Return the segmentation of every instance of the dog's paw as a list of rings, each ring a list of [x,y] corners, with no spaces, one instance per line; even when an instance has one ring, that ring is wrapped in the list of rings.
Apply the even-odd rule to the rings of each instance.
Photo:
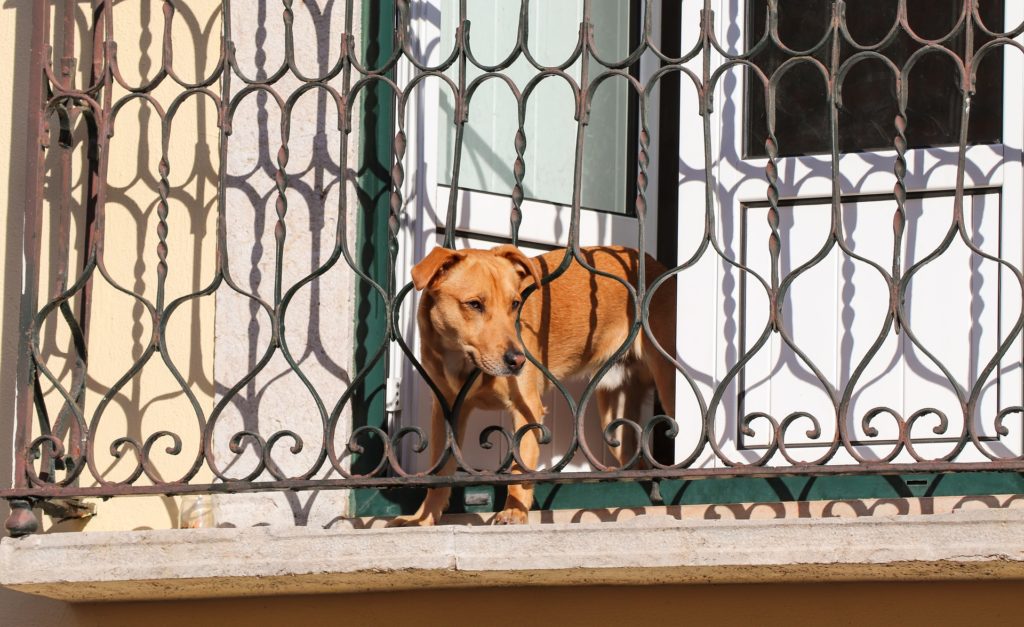
[[[432,526],[436,524],[436,520],[434,516],[430,514],[414,514],[412,515],[398,516],[387,522],[386,527],[390,528],[395,527]]]
[[[494,525],[528,524],[528,516],[526,511],[518,508],[507,508],[496,514],[493,520]]]

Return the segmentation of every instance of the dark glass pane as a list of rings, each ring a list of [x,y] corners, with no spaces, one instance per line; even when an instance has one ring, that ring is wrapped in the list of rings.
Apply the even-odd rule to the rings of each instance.
[[[893,74],[882,59],[861,60],[842,80],[842,106],[839,111],[839,150],[844,153],[893,147],[898,102]],[[955,145],[959,140],[962,102],[955,63],[942,52],[927,53],[915,65],[908,78],[907,135],[910,148]],[[830,152],[831,148],[828,90],[820,71],[807,61],[789,70],[780,82],[775,93],[777,138],[781,157]],[[822,63],[827,68],[831,65],[832,41],[828,36],[832,0],[788,0],[779,3],[778,30],[781,43]],[[968,140],[970,144],[999,143],[1002,137],[1002,108],[1003,54],[990,54],[978,68],[977,92],[972,100]],[[852,38],[861,45],[874,45],[884,41],[896,20],[898,0],[846,0],[846,24]],[[909,26],[922,38],[942,38],[953,30],[962,9],[962,0],[907,0]],[[745,153],[749,158],[766,156],[764,145],[767,135],[766,103],[762,84],[748,71],[746,83]],[[749,50],[764,36],[768,15],[767,0],[747,0],[747,46]],[[921,45],[903,30],[877,50],[900,68]],[[769,77],[793,56],[772,43],[751,58]],[[1003,1],[993,0],[979,4],[982,21],[990,28],[1001,29],[1003,22]],[[966,40],[962,31],[941,44],[962,59]],[[844,40],[840,48],[840,63],[859,51]],[[974,29],[975,51],[991,39],[978,29]]]

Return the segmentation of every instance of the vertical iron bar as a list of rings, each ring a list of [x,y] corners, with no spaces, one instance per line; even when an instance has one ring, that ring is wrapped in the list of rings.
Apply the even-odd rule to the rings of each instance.
[[[466,90],[466,75],[467,65],[466,43],[468,22],[466,0],[459,0],[459,25],[456,30],[456,45],[458,49],[458,91],[456,95],[454,115],[453,119],[456,126],[453,161],[453,166],[445,226],[444,248],[455,248],[454,238],[457,222],[457,211],[461,165],[461,159],[464,136],[464,129],[468,113],[465,100]]]
[[[590,82],[589,69],[591,30],[591,0],[584,0],[582,20],[580,26],[579,37],[582,44],[582,51],[580,55],[580,73],[579,90],[576,100],[576,110],[577,130],[574,157],[574,171],[571,214],[567,245],[567,254],[562,266],[574,256],[578,264],[582,258],[579,239],[581,213],[582,179],[584,164],[584,152],[586,129],[588,122],[588,111],[587,94]],[[591,456],[587,451],[583,421],[583,411],[586,407],[582,404],[574,408],[573,421],[574,445],[579,447],[589,459]],[[536,432],[530,432],[529,437],[537,437]]]
[[[74,148],[74,130],[79,117],[77,109],[73,105],[67,108],[69,142],[59,142],[58,183],[53,201],[57,208],[48,255],[53,261],[54,269],[48,292],[50,298],[55,298],[66,289],[70,264],[71,248],[72,178],[71,173]],[[74,71],[76,63],[75,50],[75,2],[65,2],[63,6],[60,59],[58,80],[69,92],[75,89]],[[59,440],[65,441],[65,432],[77,426],[68,403],[63,403],[50,433]],[[41,478],[52,481],[56,481],[56,470],[62,466],[64,460],[54,459],[52,447],[45,447],[40,452]],[[81,370],[81,356],[76,345],[71,350],[75,351],[75,363],[72,369],[72,394],[76,401],[80,401],[80,395],[75,393]],[[62,303],[60,310],[69,325],[75,324],[70,303]],[[65,457],[76,457],[78,446],[72,441],[75,451],[67,450]]]
[[[113,78],[109,66],[111,48],[114,44],[113,31],[113,19],[110,0],[93,0],[104,7],[102,24],[106,42],[103,46],[98,47],[102,52],[106,68],[102,77],[103,87],[102,110],[97,113],[97,140],[95,156],[91,164],[89,199],[87,221],[89,225],[88,234],[91,250],[86,254],[96,254],[98,258],[103,256],[105,228],[105,203],[107,192],[107,174],[108,162],[107,157],[111,130],[109,126],[109,115],[112,103],[112,88]],[[99,73],[101,67],[94,47],[94,72]],[[86,287],[85,297],[87,301],[91,292],[90,283]]]
[[[102,101],[103,110],[95,113],[97,137],[89,137],[87,157],[88,175],[85,180],[85,205],[84,218],[81,226],[83,242],[82,249],[83,257],[79,266],[83,269],[88,265],[95,239],[93,231],[97,215],[100,189],[106,186],[105,172],[100,172],[100,158],[105,152],[107,127],[106,122],[112,103],[112,78],[108,69],[108,39],[112,44],[112,3],[102,0],[93,0],[94,21],[92,55],[88,85],[103,84]],[[79,315],[82,347],[79,357],[81,364],[77,372],[81,393],[77,399],[79,409],[84,413],[88,361],[87,356],[88,336],[93,286],[92,281],[87,281],[83,287],[80,297]],[[80,459],[88,433],[79,433],[72,439],[67,456],[74,460]],[[72,435],[77,429],[77,421],[68,415]],[[66,19],[70,27],[74,29],[74,16],[72,10]]]
[[[223,281],[229,266],[227,236],[227,218],[226,214],[227,200],[228,156],[229,136],[232,131],[229,116],[229,106],[231,99],[232,58],[235,52],[231,37],[231,0],[221,0],[220,88],[218,114],[218,153],[217,196],[214,262],[215,266],[214,281]],[[212,440],[212,435],[209,430],[212,423],[208,421],[203,426],[203,432],[199,440],[199,456],[204,459],[208,468],[214,468]]]
[[[28,488],[27,466],[30,461],[31,423],[33,416],[33,399],[36,374],[30,348],[31,325],[35,315],[38,289],[41,243],[43,172],[45,157],[43,125],[45,52],[48,40],[48,3],[32,2],[32,30],[29,55],[30,63],[28,86],[26,171],[24,216],[23,283],[17,377],[14,446],[14,488]],[[38,531],[38,522],[31,509],[31,501],[26,499],[11,500],[12,511],[5,525],[13,537]]]
[[[906,153],[908,146],[906,133],[907,125],[906,99],[904,95],[906,87],[901,76],[897,76],[897,97],[899,109],[894,121],[896,132],[894,143],[896,154],[894,169],[896,180],[893,191],[896,203],[896,208],[893,215],[893,254],[891,270],[892,274],[890,288],[890,309],[893,317],[894,333],[899,334],[902,326],[899,303],[900,295],[899,286],[901,282],[902,270],[902,244],[906,226],[906,210],[907,190],[905,178],[907,171]]]
[[[698,109],[701,117],[704,164],[704,190],[705,208],[703,241],[714,243],[716,224],[714,182],[714,160],[711,147],[711,118],[713,93],[709,88],[711,77],[711,56],[713,49],[711,40],[714,16],[711,6],[711,0],[705,0],[700,13],[701,35],[701,78]],[[701,433],[708,445],[715,447],[714,417],[716,410],[716,404],[713,396],[712,403],[704,408],[704,415],[700,417],[702,422]],[[691,458],[695,460],[706,445],[699,441]]]
[[[513,246],[519,246],[519,234],[522,221],[522,204],[524,197],[524,190],[523,181],[525,174],[525,153],[527,145],[527,139],[525,131],[525,103],[520,102],[518,107],[518,128],[514,140],[514,145],[516,156],[513,166],[514,183],[511,195],[512,206],[510,212],[510,234]]]
[[[668,72],[660,81],[660,106],[658,122],[658,178],[659,182],[657,202],[658,216],[658,233],[657,242],[658,260],[668,267],[676,266],[678,249],[679,195],[679,171],[681,76],[679,72]],[[661,50],[664,55],[673,59],[681,56],[682,3],[668,2],[662,4]]]
[[[574,171],[572,201],[572,209],[568,236],[567,247],[574,256],[579,256],[579,234],[581,214],[582,181],[584,162],[584,146],[586,127],[588,123],[587,94],[590,85],[589,66],[590,53],[589,42],[591,38],[591,0],[584,0],[582,21],[580,25],[580,38],[582,42],[582,51],[580,55],[580,70],[579,93],[576,104],[577,134],[574,155]]]
[[[393,136],[395,94],[382,82],[376,80],[359,93],[363,100],[361,126],[363,141],[358,165],[360,197],[358,259],[368,276],[381,285],[387,285],[389,254],[378,254],[389,249],[388,226],[390,191],[388,175],[392,160],[391,147]],[[370,347],[389,341],[390,335],[388,320],[391,302],[381,303],[378,293],[367,285],[360,285],[356,300],[357,324],[356,332],[363,340],[355,351],[355,366],[357,373],[372,366],[353,396],[353,430],[364,426],[382,428],[386,426],[385,413],[386,361],[375,361]],[[361,21],[364,40],[361,56],[364,68],[370,68],[394,55],[396,20],[395,1],[363,0]],[[364,451],[352,457],[352,473],[369,473],[384,454],[384,444],[374,439],[362,444]],[[356,490],[354,511],[359,512],[375,495]],[[394,69],[382,65],[378,70],[385,75]]]
[[[522,204],[525,194],[523,182],[525,175],[525,153],[527,146],[527,138],[525,130],[526,118],[526,103],[520,92],[517,97],[517,116],[518,126],[514,141],[516,156],[513,166],[514,183],[511,195],[512,205],[510,211],[510,237],[514,246],[519,246],[519,234],[522,221]],[[528,45],[529,11],[529,0],[521,0],[517,39],[518,54],[522,54]]]
[[[972,79],[974,60],[974,17],[977,0],[965,0],[964,45],[965,49],[961,68],[963,73],[962,80],[963,96],[959,134],[956,185],[954,200],[954,220],[961,236],[966,244],[970,246],[970,237],[964,217],[964,194],[966,163],[966,155],[969,133],[971,106],[974,90]],[[969,438],[974,440],[976,447],[978,443],[974,422],[974,411],[978,399],[978,395],[962,395],[961,402],[964,424],[957,452],[965,446]],[[974,294],[969,294],[969,298],[975,298]]]

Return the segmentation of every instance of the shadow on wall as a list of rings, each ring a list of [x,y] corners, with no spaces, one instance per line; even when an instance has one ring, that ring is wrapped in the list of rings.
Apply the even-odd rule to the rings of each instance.
[[[175,4],[169,29],[159,3],[112,3],[120,75],[112,90],[114,111],[101,248],[87,235],[96,218],[90,195],[87,149],[90,133],[81,111],[70,109],[72,145],[61,148],[56,115],[44,172],[41,260],[27,265],[40,273],[36,311],[83,273],[93,253],[102,270],[91,270],[87,287],[66,301],[66,311],[53,310],[37,330],[45,365],[59,383],[41,382],[46,412],[62,436],[79,421],[96,424],[93,464],[77,481],[92,486],[97,474],[107,481],[126,481],[138,470],[140,453],[148,456],[154,481],[211,482],[215,476],[200,464],[202,433],[212,416],[224,419],[216,433],[215,454],[225,475],[248,474],[253,448],[244,443],[241,455],[229,451],[228,440],[238,431],[251,430],[266,437],[289,425],[315,450],[321,419],[297,372],[336,398],[322,400],[329,408],[349,383],[352,337],[345,315],[352,294],[352,273],[342,266],[333,275],[305,280],[326,262],[336,244],[338,196],[346,193],[340,162],[341,142],[332,100],[322,89],[300,97],[293,108],[288,165],[277,160],[282,114],[266,91],[251,92],[238,105],[228,162],[220,165],[218,114],[213,98],[181,83],[198,83],[218,70],[222,26],[219,0]],[[26,196],[26,160],[32,0],[6,0],[2,10],[14,23],[10,54],[11,136],[2,266],[3,327],[0,368],[0,430],[14,432],[21,310],[23,225]],[[280,5],[262,0],[235,11],[239,62],[263,78],[274,71],[284,48]],[[308,75],[325,74],[336,61],[345,4],[329,1],[296,6],[296,41],[317,43],[296,47],[297,62]],[[62,57],[75,57],[66,77],[78,87],[92,83],[92,13],[87,3],[52,0],[54,65],[60,73]],[[285,338],[294,369],[277,349],[271,361],[262,363],[272,328],[260,302],[273,303],[301,281],[294,291]],[[174,526],[178,516],[175,498],[156,497],[143,500],[156,502],[142,527]],[[284,496],[293,522],[304,525],[316,493]],[[12,438],[0,437],[0,481],[11,486]],[[76,326],[87,336],[90,357],[86,369],[73,339]],[[225,267],[217,262],[217,217],[225,220]],[[162,351],[153,350],[157,310],[164,328]],[[170,453],[171,437],[158,435],[166,429],[182,437],[181,452]],[[275,86],[285,99],[300,83],[287,78]],[[220,209],[217,186],[220,170],[225,171],[225,209]],[[308,460],[298,456],[279,463],[289,474]],[[61,16],[68,6],[76,32],[64,33]],[[173,62],[162,56],[165,39],[174,42]],[[280,174],[287,180],[285,192],[274,185]],[[236,95],[245,86],[234,76],[232,91]],[[132,97],[128,88],[146,91],[147,98]],[[229,275],[238,289],[227,289],[222,275]],[[236,384],[250,374],[256,375],[236,390]],[[288,233],[279,244],[274,230]]]
[[[323,426],[349,385],[354,340],[353,311],[354,275],[339,252],[343,242],[355,251],[355,190],[347,183],[354,178],[356,140],[351,135],[348,143],[338,127],[339,114],[332,96],[319,86],[297,94],[308,86],[296,72],[286,72],[272,89],[240,94],[233,114],[226,164],[225,249],[232,282],[217,292],[216,339],[216,396],[224,411],[214,415],[215,455],[222,475],[240,479],[260,467],[259,448],[251,437],[242,438],[241,453],[229,449],[229,438],[236,433],[254,433],[266,438],[284,430],[293,431],[303,444],[301,452],[280,444],[271,455],[272,473],[296,477],[310,472],[323,448]],[[232,38],[237,42],[239,66],[231,80],[265,80],[276,75],[289,55],[304,77],[327,76],[338,63],[340,34],[345,30],[346,4],[331,2],[308,2],[296,7],[295,40],[305,44],[288,51],[279,9],[274,2],[258,2],[250,12],[231,7]],[[318,524],[345,510],[348,494],[311,492],[235,496],[219,499],[220,514],[232,524]],[[269,310],[279,305],[284,322],[279,347],[273,347]],[[341,94],[343,89],[342,75],[326,81]],[[337,477],[332,471],[319,470],[315,478]],[[342,201],[348,202],[349,222],[342,218]],[[358,128],[358,112],[354,112],[353,127]]]
[[[102,64],[94,64],[93,31],[105,27],[99,20],[111,14],[119,50],[116,82],[105,92],[112,104],[105,176],[90,173],[89,145],[103,138],[87,124],[88,109],[59,103],[70,124],[69,143],[60,142],[57,109],[49,111],[50,137],[43,176],[42,241],[37,308],[58,301],[56,296],[85,276],[87,281],[60,310],[54,309],[37,329],[43,361],[56,383],[43,378],[39,389],[56,437],[64,439],[72,462],[83,463],[73,445],[79,420],[91,428],[89,466],[77,481],[78,485],[127,481],[138,471],[148,442],[165,438],[149,457],[152,481],[173,481],[184,475],[198,455],[203,413],[212,405],[212,301],[188,298],[206,285],[213,266],[216,178],[217,112],[209,100],[194,92],[175,104],[174,99],[186,91],[165,75],[160,51],[165,25],[163,12],[150,3],[109,5],[98,17],[81,2],[52,2],[53,22],[49,35],[58,78],[78,89],[101,81]],[[186,81],[209,71],[211,40],[219,45],[217,5],[204,1],[177,10],[173,35],[190,37],[195,45],[176,48],[174,71]],[[100,509],[113,513],[91,526],[161,527],[176,524],[178,513],[175,499],[156,497],[125,506],[130,515],[120,523],[113,503]],[[153,432],[168,430],[182,437],[181,455],[168,450],[170,440]],[[155,342],[158,314],[165,329],[159,351]],[[82,333],[90,357],[74,339],[74,332]],[[145,99],[130,96],[129,87],[147,92]],[[105,193],[102,206],[92,199]],[[21,10],[31,14],[28,2]]]

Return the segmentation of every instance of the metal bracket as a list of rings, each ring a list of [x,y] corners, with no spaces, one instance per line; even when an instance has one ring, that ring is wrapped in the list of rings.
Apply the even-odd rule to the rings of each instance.
[[[387,412],[398,413],[401,409],[401,396],[400,392],[401,386],[401,377],[389,377],[386,380],[385,409]]]

